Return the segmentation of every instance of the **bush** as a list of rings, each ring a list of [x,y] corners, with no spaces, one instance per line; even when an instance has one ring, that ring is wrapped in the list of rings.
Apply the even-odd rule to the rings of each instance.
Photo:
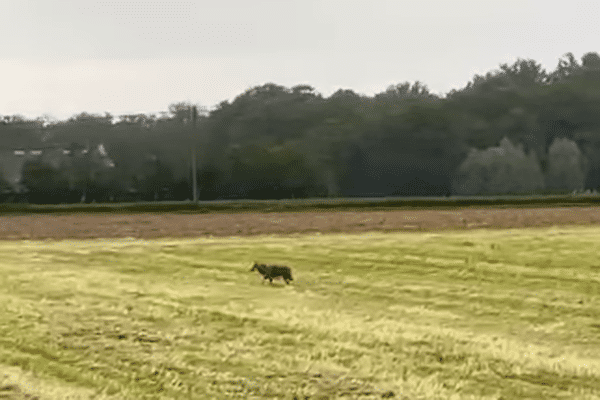
[[[566,138],[556,138],[552,143],[548,151],[548,159],[546,175],[546,188],[556,191],[566,191],[581,190],[584,188],[585,178],[586,162],[585,158],[575,142]]]
[[[498,147],[493,147],[483,150],[472,149],[462,164],[458,167],[453,185],[453,192],[461,195],[529,193],[544,189],[544,177],[537,156],[533,151],[526,155],[521,145],[515,147],[508,138],[503,138]]]

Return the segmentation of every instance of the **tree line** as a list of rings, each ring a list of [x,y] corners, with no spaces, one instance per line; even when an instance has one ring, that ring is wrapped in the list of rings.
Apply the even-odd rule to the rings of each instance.
[[[201,200],[245,198],[252,199],[274,199],[336,196],[422,196],[555,193],[600,187],[600,55],[591,51],[578,60],[570,52],[561,58],[553,71],[546,71],[535,60],[519,59],[512,65],[504,64],[484,75],[476,75],[466,86],[443,95],[432,94],[422,82],[396,84],[371,97],[341,89],[326,98],[304,83],[290,88],[271,83],[249,89],[230,102],[226,100],[210,111],[187,103],[173,103],[165,113],[114,116],[81,113],[65,121],[54,121],[45,116],[32,120],[17,116],[3,116],[0,123],[1,185],[4,201],[55,202],[151,200],[184,200],[192,198],[192,151],[197,155],[197,190]]]

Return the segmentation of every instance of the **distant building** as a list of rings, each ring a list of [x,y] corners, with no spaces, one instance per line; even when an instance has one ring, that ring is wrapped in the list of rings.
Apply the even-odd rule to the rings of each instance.
[[[22,170],[26,162],[36,160],[40,160],[58,170],[62,168],[66,168],[72,164],[72,158],[78,158],[89,157],[93,165],[97,168],[115,168],[114,162],[109,156],[102,143],[90,150],[91,154],[88,155],[88,149],[79,149],[75,150],[66,148],[67,146],[60,144],[50,144],[40,148],[26,148],[7,150],[0,150],[0,174],[9,185],[14,193],[23,193],[27,191],[26,187],[22,184]]]

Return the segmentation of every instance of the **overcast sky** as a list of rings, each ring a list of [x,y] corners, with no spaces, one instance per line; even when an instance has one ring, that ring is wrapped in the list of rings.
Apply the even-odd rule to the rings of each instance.
[[[0,36],[2,45],[0,56],[0,115],[20,114],[30,118],[48,114],[61,120],[81,112],[122,114],[131,113],[159,113],[175,102],[190,101],[210,108],[224,100],[230,100],[250,87],[270,82],[290,87],[299,84],[310,84],[326,97],[341,87],[369,95],[383,91],[391,84],[419,80],[439,94],[462,87],[477,73],[482,74],[496,68],[502,63],[513,63],[518,57],[535,59],[548,70],[554,69],[563,53],[572,52],[578,60],[585,52],[600,52],[600,1],[490,0],[250,0],[183,1],[0,0]]]

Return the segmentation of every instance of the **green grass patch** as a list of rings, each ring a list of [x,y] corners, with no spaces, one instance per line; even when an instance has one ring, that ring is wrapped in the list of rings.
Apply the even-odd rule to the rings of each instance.
[[[140,240],[127,239],[107,240],[0,242],[0,398],[77,399],[166,399],[235,398],[333,399],[340,398],[455,399],[600,399],[600,263],[595,245],[600,241],[600,227],[559,228],[429,233],[380,233],[277,237]],[[252,260],[291,265],[295,281],[288,286],[279,281],[271,285],[249,271]]]
[[[139,202],[121,203],[107,203],[43,205],[23,203],[0,203],[0,215],[28,215],[37,213],[48,214],[97,213],[117,213],[124,214],[177,212],[182,213],[202,214],[206,213],[273,212],[340,211],[376,211],[406,209],[447,209],[452,210],[469,207],[521,208],[536,207],[585,207],[594,206],[600,203],[600,196],[593,194],[534,194],[528,195],[425,197],[324,198],[267,200],[221,200],[192,202],[188,201]]]

